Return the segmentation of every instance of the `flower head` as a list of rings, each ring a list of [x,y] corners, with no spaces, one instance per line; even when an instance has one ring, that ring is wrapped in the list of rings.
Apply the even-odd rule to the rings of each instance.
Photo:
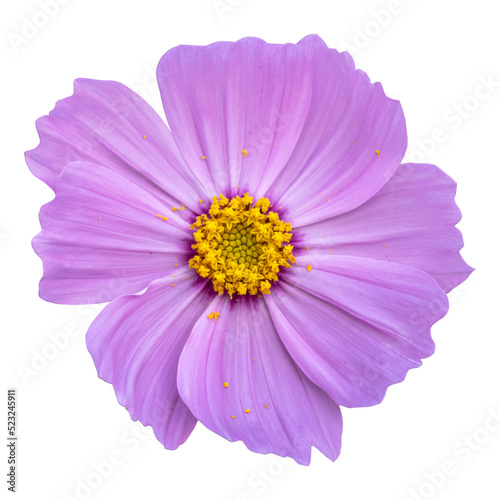
[[[351,56],[328,48],[318,36],[308,36],[297,44],[273,45],[252,37],[203,47],[179,46],[164,54],[156,71],[169,128],[149,105],[125,86],[112,81],[76,80],[74,95],[58,102],[53,112],[37,121],[41,144],[25,155],[31,171],[55,190],[55,198],[40,210],[42,230],[33,243],[45,266],[39,294],[47,301],[71,304],[109,302],[87,332],[87,344],[101,378],[113,384],[119,402],[127,408],[132,418],[150,426],[166,448],[175,449],[187,439],[197,421],[230,441],[242,440],[250,450],[293,457],[299,463],[308,464],[313,445],[333,461],[340,452],[342,423],[340,408],[379,404],[390,385],[398,382],[434,350],[429,328],[448,311],[446,293],[466,279],[472,270],[461,258],[462,237],[455,227],[461,216],[454,202],[455,182],[434,165],[401,164],[408,140],[401,106],[354,66]]]

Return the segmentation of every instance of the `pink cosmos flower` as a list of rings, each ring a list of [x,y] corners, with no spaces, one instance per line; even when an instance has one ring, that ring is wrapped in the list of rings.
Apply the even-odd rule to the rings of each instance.
[[[333,461],[340,452],[342,422],[340,407],[370,406],[381,402],[389,385],[399,382],[435,350],[429,328],[448,311],[446,293],[466,279],[472,270],[458,254],[464,243],[455,225],[461,218],[454,200],[456,183],[433,164],[400,164],[408,142],[401,104],[387,97],[379,83],[372,84],[365,73],[355,69],[351,56],[328,48],[319,37],[311,35],[296,44],[274,45],[255,38],[216,43],[205,47],[179,46],[167,52],[158,64],[157,77],[169,128],[149,105],[127,87],[113,81],[76,80],[73,95],[58,102],[52,112],[36,121],[41,144],[25,155],[32,173],[55,190],[55,198],[40,210],[41,232],[34,238],[33,247],[44,263],[39,296],[54,303],[76,304],[110,302],[91,325],[86,340],[100,377],[113,385],[119,402],[128,409],[132,418],[150,426],[166,448],[175,449],[186,440],[198,421],[230,441],[242,440],[251,451],[292,457],[300,464],[309,464],[312,445]]]

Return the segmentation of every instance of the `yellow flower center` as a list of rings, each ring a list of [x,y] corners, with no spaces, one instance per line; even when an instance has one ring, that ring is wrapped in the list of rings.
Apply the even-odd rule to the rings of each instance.
[[[270,294],[271,281],[276,282],[280,266],[288,267],[296,261],[292,253],[293,246],[288,243],[292,236],[290,223],[281,221],[277,213],[269,212],[270,203],[267,198],[260,198],[253,206],[253,198],[247,193],[241,197],[237,196],[230,200],[222,195],[213,198],[209,213],[198,216],[195,223],[189,227],[196,230],[193,235],[196,243],[191,247],[198,252],[189,262],[189,267],[195,269],[199,275],[212,281],[215,291],[222,295],[225,289],[232,299],[233,294],[245,295]]]

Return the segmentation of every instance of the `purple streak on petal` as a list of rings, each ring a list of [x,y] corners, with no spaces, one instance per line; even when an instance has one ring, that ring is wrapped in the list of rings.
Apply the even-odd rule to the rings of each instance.
[[[405,119],[399,102],[386,97],[380,83],[371,84],[367,74],[355,69],[353,61],[349,54],[329,49],[318,36],[308,36],[298,44],[310,58],[313,66],[313,93],[309,114],[296,147],[286,167],[268,193],[277,205],[282,205],[288,219],[296,227],[313,223],[346,212],[360,205],[372,196],[387,182],[399,165],[407,146]]]
[[[263,300],[252,297],[243,297],[237,302],[225,296],[216,298],[195,325],[180,358],[178,376],[179,393],[195,416],[207,427],[230,441],[242,440],[251,451],[291,457],[301,464],[309,464],[312,444],[331,460],[335,460],[340,450],[342,421],[339,407],[321,390],[310,382],[289,356],[279,338]],[[215,321],[205,316],[211,311],[220,312],[220,317]]]
[[[146,189],[112,168],[83,162],[75,162],[68,165],[56,181],[56,198],[41,208],[40,217],[42,231],[33,240],[34,249],[43,260],[44,275],[40,283],[40,297],[51,302],[73,304],[107,302],[121,295],[140,291],[154,279],[175,273],[178,268],[186,266],[191,252],[192,232],[189,227],[189,214],[185,215],[186,211],[171,211],[160,188],[151,185]],[[157,216],[168,217],[168,222]]]
[[[388,387],[403,380],[408,370],[422,365],[420,360],[433,354],[434,346],[430,333],[430,326],[446,314],[448,307],[447,297],[433,279],[422,271],[403,265],[357,257],[322,255],[312,252],[297,258],[298,267],[287,269],[280,282],[265,299],[281,339],[293,359],[306,375],[340,405],[349,407],[368,406],[380,403]],[[308,263],[312,268],[310,272],[305,269]]]
[[[113,385],[119,403],[127,408],[133,420],[138,420],[145,425],[151,425],[159,441],[168,449],[175,449],[187,439],[197,421],[179,396],[176,384],[176,375],[179,356],[193,326],[204,309],[212,294],[205,281],[186,279],[191,273],[180,271],[176,278],[170,277],[156,280],[141,294],[120,297],[106,306],[89,328],[87,335],[87,346],[94,360],[100,378]]]
[[[294,231],[294,236],[312,251],[316,249],[339,255],[351,255],[391,261],[415,267],[428,273],[435,279],[444,291],[448,292],[467,278],[473,269],[465,263],[460,254],[463,243],[462,235],[455,226],[462,216],[454,200],[457,184],[436,166],[425,164],[403,164],[389,181],[375,196],[359,207],[347,213]]]
[[[165,112],[175,140],[187,164],[191,166],[198,180],[205,185],[215,194],[222,192],[229,196],[238,193],[236,186],[241,186],[239,192],[249,191],[255,197],[263,195],[288,160],[302,129],[311,98],[312,75],[310,62],[301,49],[294,45],[273,45],[256,38],[246,38],[236,42],[218,42],[206,47],[180,46],[167,52],[158,64],[157,74]],[[244,148],[248,154],[244,157],[242,153]]]
[[[203,186],[191,177],[178,151],[168,127],[153,109],[135,93],[118,82],[79,79],[74,82],[74,95],[57,102],[50,114],[41,118],[36,122],[41,141],[38,147],[26,153],[26,161],[33,174],[53,188],[55,180],[67,164],[74,161],[87,161],[108,167],[145,186],[151,184],[162,187],[170,203],[196,209],[200,197],[206,196]]]

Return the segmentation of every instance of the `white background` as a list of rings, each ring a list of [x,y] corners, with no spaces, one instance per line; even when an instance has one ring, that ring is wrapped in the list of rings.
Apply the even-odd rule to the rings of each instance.
[[[2,8],[0,50],[2,54],[0,155],[1,169],[0,253],[1,281],[2,367],[6,366],[4,387],[18,388],[18,449],[19,467],[17,499],[117,498],[235,500],[261,499],[325,499],[416,500],[426,498],[461,500],[471,498],[500,499],[500,424],[492,425],[491,414],[500,415],[499,267],[498,263],[500,114],[499,13],[493,0],[361,0],[355,1],[221,0],[217,11],[212,0],[138,1],[57,0],[50,17],[42,15],[41,0],[5,2]],[[254,35],[271,42],[296,42],[308,33],[318,33],[331,47],[350,48],[357,66],[365,70],[373,81],[381,81],[388,95],[401,101],[406,115],[409,139],[408,159],[436,163],[458,182],[457,201],[464,215],[459,225],[465,239],[464,257],[476,270],[468,281],[450,294],[451,312],[432,329],[437,352],[418,369],[410,372],[405,382],[390,388],[384,402],[377,407],[344,411],[343,452],[334,464],[314,450],[310,467],[247,451],[241,443],[230,443],[198,425],[188,441],[175,452],[167,451],[117,403],[111,386],[98,379],[83,336],[99,308],[53,305],[38,298],[37,289],[42,267],[29,242],[39,230],[38,208],[52,198],[52,192],[28,172],[22,153],[38,144],[34,120],[53,108],[55,101],[72,93],[72,81],[78,77],[119,80],[139,92],[162,114],[159,95],[152,76],[161,54],[177,44],[202,44]],[[44,23],[21,42],[26,22]],[[113,470],[96,471],[100,463],[114,459]],[[0,462],[6,472],[7,450],[3,444]],[[64,344],[57,350],[53,340],[57,334]],[[1,495],[8,487],[2,478]]]

